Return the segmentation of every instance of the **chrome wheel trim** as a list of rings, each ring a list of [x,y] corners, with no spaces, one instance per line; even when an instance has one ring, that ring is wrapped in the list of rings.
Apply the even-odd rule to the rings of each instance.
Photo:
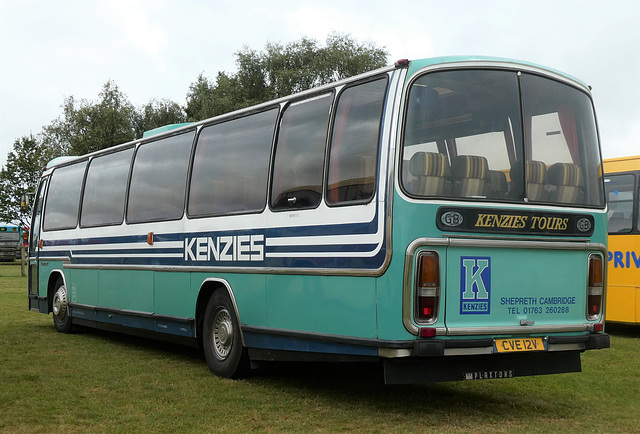
[[[221,307],[215,312],[213,320],[213,331],[212,336],[213,346],[216,357],[220,360],[225,360],[230,354],[233,343],[233,339],[234,335],[232,319],[229,311],[225,308]]]
[[[66,287],[62,284],[57,290],[54,295],[52,303],[53,313],[59,321],[63,321],[67,317],[68,307],[68,300],[67,296]]]

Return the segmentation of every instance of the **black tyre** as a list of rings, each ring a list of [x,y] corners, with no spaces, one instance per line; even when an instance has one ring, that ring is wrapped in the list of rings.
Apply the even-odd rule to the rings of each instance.
[[[54,323],[56,330],[61,333],[70,333],[72,330],[72,320],[68,303],[68,293],[65,285],[62,279],[57,280],[52,301],[52,307]]]
[[[226,378],[237,378],[243,376],[247,373],[249,364],[248,357],[246,350],[242,345],[241,332],[232,302],[226,291],[219,290],[215,292],[208,302],[204,317],[203,330],[203,340],[202,344],[204,353],[209,369],[217,375]]]

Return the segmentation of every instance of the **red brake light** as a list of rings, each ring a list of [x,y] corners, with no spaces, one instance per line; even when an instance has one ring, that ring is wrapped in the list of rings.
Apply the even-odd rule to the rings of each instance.
[[[588,282],[587,291],[587,319],[594,320],[598,318],[601,311],[604,288],[602,256],[595,254],[589,256]]]
[[[437,315],[439,300],[440,287],[439,266],[439,258],[437,253],[433,252],[423,252],[418,258],[416,282],[416,301],[417,319],[421,322],[435,322]]]
[[[436,328],[426,327],[422,327],[424,328],[420,328],[420,337],[427,338],[434,337],[438,334]]]

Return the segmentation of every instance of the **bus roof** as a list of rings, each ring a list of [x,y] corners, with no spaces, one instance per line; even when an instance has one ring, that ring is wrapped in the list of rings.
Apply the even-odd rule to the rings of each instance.
[[[477,64],[487,63],[487,66],[495,66],[499,64],[516,67],[519,65],[548,74],[550,73],[559,77],[565,80],[569,80],[580,85],[590,92],[591,87],[581,80],[563,72],[544,66],[538,64],[507,58],[484,56],[466,55],[464,56],[449,56],[412,60],[409,69],[409,75],[420,69],[431,66],[447,64],[447,63],[460,65],[464,63],[473,62]]]
[[[48,169],[54,166],[66,163],[66,162],[71,161],[77,158],[77,156],[60,156],[62,157],[57,157],[49,161],[44,169]]]
[[[191,123],[177,123],[175,124],[170,124],[150,130],[144,132],[143,134],[143,138],[145,138],[149,137],[179,128],[183,127],[184,126],[191,125]]]
[[[408,67],[409,76],[419,70],[433,66],[451,65],[451,67],[462,66],[466,63],[472,63],[474,67],[482,67],[484,63],[488,67],[506,67],[513,68],[524,67],[529,70],[538,70],[542,73],[555,75],[559,79],[571,82],[575,85],[583,86],[586,91],[590,92],[590,87],[580,80],[562,72],[543,66],[514,59],[486,56],[464,55],[466,56],[446,56],[412,60],[404,59],[393,65],[366,72],[361,74],[300,92],[295,97],[300,97],[355,80],[368,77],[398,68]],[[112,151],[117,148],[142,142],[159,138],[164,135],[171,134],[174,130],[185,129],[191,126],[195,128],[199,126],[210,122],[214,119],[228,118],[283,102],[291,99],[291,95],[269,101],[199,121],[190,123],[170,124],[144,132],[143,137],[106,149],[102,149],[83,156],[68,156],[55,158],[48,163],[45,170],[50,169],[59,165],[63,165],[76,159]]]
[[[604,170],[605,173],[612,173],[623,172],[636,171],[640,170],[640,156],[630,156],[626,157],[621,157],[603,160]]]

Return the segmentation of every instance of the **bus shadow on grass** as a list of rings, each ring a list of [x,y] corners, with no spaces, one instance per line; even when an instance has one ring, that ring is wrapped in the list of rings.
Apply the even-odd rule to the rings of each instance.
[[[573,413],[575,404],[571,390],[550,393],[544,384],[545,380],[553,382],[550,376],[504,379],[406,385],[385,385],[383,379],[383,367],[377,363],[354,363],[342,364],[320,363],[274,363],[254,374],[252,381],[296,395],[314,395],[341,407],[362,407],[376,414],[388,414],[392,417],[423,417],[427,411],[438,422],[450,422],[454,419],[464,425],[478,417],[487,417],[496,421],[515,420],[526,418],[539,418],[541,414],[552,414],[563,408]]]
[[[571,407],[571,391],[552,397],[545,393],[544,383],[534,378],[517,378],[502,380],[485,380],[462,382],[409,385],[385,385],[382,364],[374,362],[368,363],[349,362],[345,363],[317,362],[267,362],[252,370],[237,384],[240,388],[246,382],[294,395],[313,395],[340,405],[352,405],[356,402],[375,411],[390,411],[405,414],[419,414],[426,409],[442,411],[444,415],[454,411],[469,410],[498,417],[508,410],[511,417],[523,417],[537,413],[557,410],[558,406]],[[180,359],[208,370],[203,354],[199,348],[178,343],[90,328],[78,327],[77,334],[133,349],[142,349],[165,356],[170,359]]]
[[[607,322],[606,325],[606,332],[611,335],[630,338],[640,338],[640,324],[615,323]]]

